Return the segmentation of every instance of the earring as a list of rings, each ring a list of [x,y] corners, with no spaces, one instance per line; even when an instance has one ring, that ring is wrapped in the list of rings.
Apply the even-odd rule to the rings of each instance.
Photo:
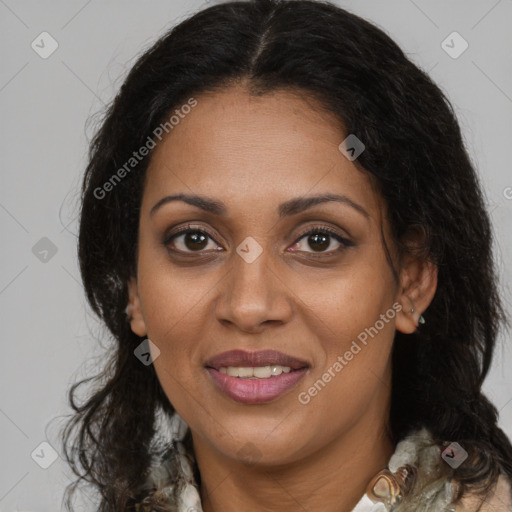
[[[418,319],[419,324],[425,324],[425,320],[423,316],[424,315],[420,315]],[[414,306],[413,306],[410,311],[411,314],[414,314],[416,310],[415,310]]]

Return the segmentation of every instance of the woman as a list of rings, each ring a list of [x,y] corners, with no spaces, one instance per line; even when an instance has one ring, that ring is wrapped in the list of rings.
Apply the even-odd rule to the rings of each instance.
[[[64,432],[68,459],[77,474],[100,492],[100,511],[217,511],[246,510],[379,511],[511,510],[512,445],[497,424],[497,410],[481,392],[503,316],[491,251],[492,234],[478,179],[464,147],[452,107],[437,86],[379,28],[329,3],[304,1],[253,0],[213,6],[184,21],[159,40],[133,67],[92,143],[89,165],[84,179],[78,256],[88,300],[117,342],[93,393],[83,405],[76,402],[77,383],[69,393],[76,414]]]

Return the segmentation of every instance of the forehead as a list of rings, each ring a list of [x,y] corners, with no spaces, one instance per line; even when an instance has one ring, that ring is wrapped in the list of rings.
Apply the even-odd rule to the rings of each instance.
[[[326,110],[313,98],[293,91],[281,90],[259,96],[250,95],[245,88],[237,86],[213,93],[196,96],[197,105],[187,114],[182,114],[179,121],[154,149],[146,178],[145,195],[155,199],[159,196],[178,192],[202,194],[218,197],[227,203],[236,203],[241,207],[250,200],[259,204],[285,200],[291,197],[330,192],[342,193],[363,204],[373,218],[379,208],[379,200],[367,174],[356,168],[339,150],[339,145],[347,135],[340,120]]]

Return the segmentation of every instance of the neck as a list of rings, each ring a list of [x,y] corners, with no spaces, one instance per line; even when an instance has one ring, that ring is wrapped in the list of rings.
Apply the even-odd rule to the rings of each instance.
[[[375,474],[386,466],[393,452],[394,448],[385,430],[385,422],[373,417],[357,423],[348,431],[315,453],[286,466],[249,465],[224,457],[213,451],[211,446],[194,436],[194,449],[201,473],[201,496],[204,512],[233,512],[241,510],[252,510],[260,512],[275,512],[285,510],[321,510],[325,512],[351,512],[363,495],[369,482]]]

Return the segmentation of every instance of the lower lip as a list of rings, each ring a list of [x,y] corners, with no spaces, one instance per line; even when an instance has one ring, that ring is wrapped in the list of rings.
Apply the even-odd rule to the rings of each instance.
[[[238,402],[249,404],[255,404],[268,402],[279,397],[287,392],[297,384],[305,375],[307,368],[304,368],[264,379],[249,379],[234,377],[230,376],[212,368],[207,368],[215,383],[227,396]]]

